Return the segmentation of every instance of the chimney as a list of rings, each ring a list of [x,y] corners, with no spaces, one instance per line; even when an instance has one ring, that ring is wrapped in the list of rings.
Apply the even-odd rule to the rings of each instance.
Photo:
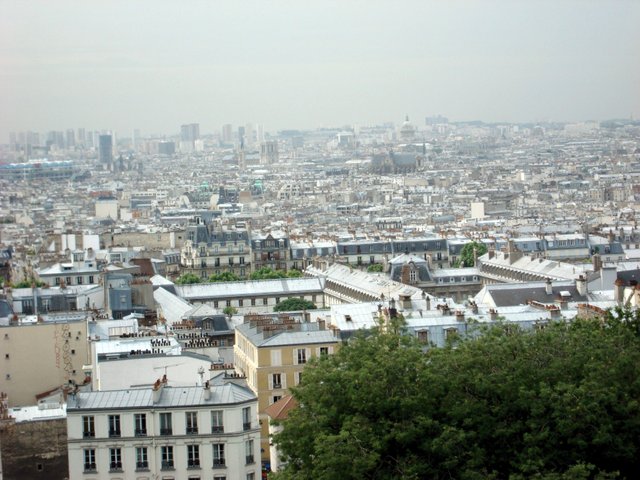
[[[547,278],[545,286],[545,290],[547,295],[551,295],[553,294],[552,283],[550,278]]]
[[[624,297],[624,293],[625,283],[623,280],[619,278],[615,280],[614,285],[614,301],[620,306],[622,306]]]
[[[598,252],[592,256],[592,263],[594,271],[595,272],[597,272],[601,270],[602,266],[602,261],[600,256]]]
[[[456,321],[460,322],[464,322],[465,320],[465,316],[464,312],[460,310],[457,310],[455,311]]]
[[[587,284],[586,279],[584,275],[580,275],[576,280],[576,288],[579,294],[579,295],[584,296],[587,294]]]
[[[211,396],[211,392],[210,383],[208,380],[204,383],[204,399],[206,400],[210,400]]]
[[[552,319],[557,319],[561,318],[561,309],[554,305],[553,307],[549,309],[550,317]]]
[[[492,321],[496,321],[498,316],[498,312],[496,309],[492,308],[489,310],[490,320]]]
[[[152,399],[154,404],[158,403],[159,402],[161,397],[162,391],[166,383],[166,376],[165,374],[162,381],[158,378],[152,387]]]

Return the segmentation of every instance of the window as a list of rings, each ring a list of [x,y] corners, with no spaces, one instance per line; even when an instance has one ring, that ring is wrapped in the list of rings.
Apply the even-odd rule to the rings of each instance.
[[[56,286],[60,285],[60,279],[61,278],[57,277],[55,279],[55,284]]]
[[[410,272],[409,279],[410,283],[417,283],[418,279],[418,272],[415,270],[411,270]]]
[[[199,445],[187,445],[187,468],[200,468]]]
[[[253,298],[251,300],[251,306],[255,306],[256,304],[256,300],[257,299]]]
[[[147,447],[136,447],[135,451],[136,453],[136,470],[146,470],[149,466],[148,462]]]
[[[109,448],[110,467],[110,471],[122,471],[122,461],[121,448]]]
[[[214,308],[218,308],[219,304],[219,303],[216,299],[214,302]]]
[[[109,433],[109,437],[121,437],[120,420],[120,415],[109,415],[108,417]]]
[[[226,480],[226,476],[224,475],[214,475],[213,480]]]
[[[164,470],[169,469],[173,469],[174,467],[173,446],[161,446],[161,468]]]
[[[227,307],[230,307],[231,306],[231,302],[230,300],[226,300],[225,304],[226,304]]]
[[[242,411],[243,426],[243,430],[249,430],[251,427],[251,408],[249,407],[244,407]]]
[[[302,379],[302,372],[295,372],[296,380],[296,385],[299,385],[301,383]]]
[[[83,277],[81,276],[77,276],[76,281],[76,282],[78,285],[82,285],[83,283]]]
[[[241,299],[238,300],[238,305],[239,307],[243,307],[243,300]]]
[[[282,375],[279,373],[274,373],[271,378],[272,382],[272,389],[281,389],[282,387]]]
[[[172,415],[169,411],[169,413],[160,413],[160,435],[172,435]]]
[[[417,335],[418,341],[425,344],[428,343],[429,339],[429,334],[428,330],[419,330],[418,332],[417,330]]]
[[[189,434],[197,434],[198,432],[197,412],[186,412],[186,433]]]
[[[84,452],[84,472],[91,472],[95,473],[97,469],[96,468],[96,462],[95,449],[84,449],[83,454]]]
[[[239,257],[239,263],[242,265],[246,264],[245,263],[245,257]]]
[[[225,445],[221,443],[213,444],[213,468],[220,468],[225,466]]]
[[[270,355],[271,353],[271,365],[274,366],[280,366],[282,365],[281,354],[281,350],[271,350]]]
[[[89,283],[92,284],[94,283],[94,276],[89,276]]]
[[[246,478],[246,480],[255,480],[255,473],[253,472],[249,472],[251,473],[247,473]]]
[[[275,395],[272,397],[271,404],[275,403],[281,399],[283,397],[280,395]]]
[[[93,416],[84,416],[82,417],[83,421],[83,437],[86,438],[95,437],[95,433],[94,418]]]
[[[147,436],[146,418],[146,414],[134,414],[134,432],[135,436]]]
[[[275,297],[275,302],[276,304],[280,303],[280,297]]]
[[[228,260],[229,265],[233,265],[234,263],[233,257],[229,257]]]
[[[263,305],[268,305],[268,298],[263,298]]]
[[[245,448],[246,464],[253,464],[255,460],[254,457],[254,441],[251,439],[245,442]]]
[[[212,433],[224,433],[223,414],[223,410],[214,410],[216,411],[211,411],[211,415]]]
[[[297,364],[305,364],[307,361],[306,349],[297,349]]]
[[[320,346],[319,351],[320,356],[325,356],[329,354],[329,347],[321,347]]]

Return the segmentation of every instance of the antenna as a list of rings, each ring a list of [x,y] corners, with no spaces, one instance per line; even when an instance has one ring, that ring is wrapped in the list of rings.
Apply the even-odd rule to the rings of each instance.
[[[154,366],[154,370],[164,369],[164,374],[166,377],[167,373],[167,369],[173,367],[182,365],[184,363],[180,363],[176,364],[172,364],[163,366],[155,367]]]

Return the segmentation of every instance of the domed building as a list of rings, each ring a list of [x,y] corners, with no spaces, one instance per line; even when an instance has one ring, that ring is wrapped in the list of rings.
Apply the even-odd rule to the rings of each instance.
[[[408,114],[400,129],[400,141],[405,142],[411,142],[415,140],[416,134],[416,128],[409,120]]]

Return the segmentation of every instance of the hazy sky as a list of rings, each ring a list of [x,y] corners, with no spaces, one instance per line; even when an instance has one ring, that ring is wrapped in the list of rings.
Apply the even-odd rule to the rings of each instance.
[[[264,123],[266,130],[402,121],[405,114],[421,125],[426,115],[442,114],[454,120],[519,121],[600,119],[640,115],[640,0],[566,1],[562,0],[376,1],[264,1],[185,1],[139,0],[118,1],[0,0],[0,142],[7,142],[9,130],[110,129],[127,136],[134,127],[144,132],[178,133],[180,124],[198,122],[203,133],[218,132],[222,124]]]

